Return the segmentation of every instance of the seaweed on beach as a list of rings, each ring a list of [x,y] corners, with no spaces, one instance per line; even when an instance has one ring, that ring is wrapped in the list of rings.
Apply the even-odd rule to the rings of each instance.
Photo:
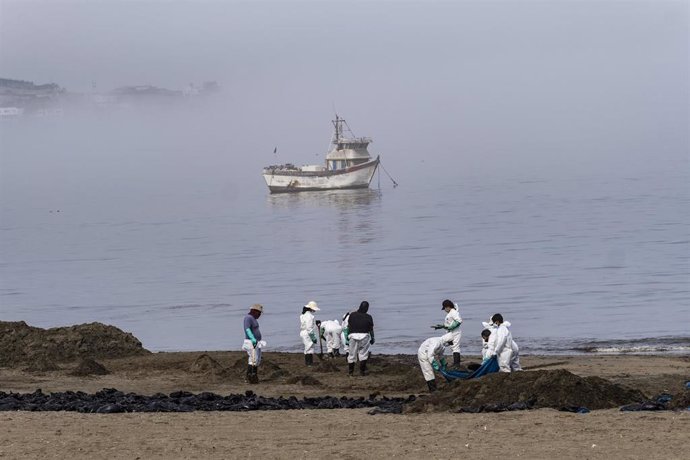
[[[458,380],[449,385],[445,389],[418,401],[406,408],[406,412],[462,411],[467,412],[492,412],[504,410],[575,407],[585,407],[591,410],[613,408],[626,404],[641,402],[646,399],[645,395],[637,390],[618,385],[598,377],[580,377],[566,370],[561,369],[491,374],[475,380]]]
[[[40,366],[40,361],[47,361],[55,363],[73,361],[81,358],[102,359],[144,355],[149,353],[136,337],[113,326],[97,323],[83,324],[74,326],[45,329],[30,326],[23,322],[6,322],[0,321],[0,366],[14,367],[19,365]]]

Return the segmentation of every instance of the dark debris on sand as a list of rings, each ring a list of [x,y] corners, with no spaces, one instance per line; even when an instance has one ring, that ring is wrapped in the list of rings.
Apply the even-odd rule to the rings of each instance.
[[[88,394],[81,392],[61,392],[45,394],[39,389],[33,393],[25,394],[0,392],[0,411],[74,411],[84,413],[160,412],[223,411],[283,410],[300,409],[341,409],[378,408],[384,413],[401,413],[403,404],[415,401],[415,395],[404,398],[371,397],[367,399],[363,398],[335,397],[331,396],[298,398],[293,396],[286,398],[261,397],[249,390],[244,394],[233,394],[225,396],[207,392],[196,394],[180,391],[167,395],[159,393],[151,396],[144,396],[132,393],[124,393],[115,389],[105,389],[93,394]]]

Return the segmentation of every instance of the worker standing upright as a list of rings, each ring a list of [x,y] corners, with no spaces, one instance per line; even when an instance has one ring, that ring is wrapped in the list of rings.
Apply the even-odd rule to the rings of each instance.
[[[489,352],[490,357],[497,356],[500,372],[511,372],[511,364],[513,361],[513,341],[511,333],[507,326],[511,323],[505,323],[501,314],[497,313],[491,317],[491,321],[495,328],[491,333],[489,340]]]
[[[317,303],[314,301],[309,301],[303,308],[300,317],[300,334],[304,347],[305,364],[308,366],[313,366],[314,345],[317,343],[317,328],[314,313],[315,312],[320,310]]]
[[[453,353],[453,366],[460,366],[461,356],[460,349],[461,331],[460,326],[462,322],[457,303],[455,303],[448,299],[447,299],[442,302],[442,308],[446,313],[444,324],[440,325],[432,326],[435,329],[444,329],[451,335],[453,340],[451,348]]]
[[[342,330],[341,335],[341,341],[344,354],[346,358],[349,356],[349,341],[347,337],[349,334],[349,323],[348,323],[351,312],[348,312],[343,315],[341,326]]]
[[[357,311],[350,313],[348,320],[348,333],[346,336],[346,342],[349,348],[348,361],[348,374],[353,375],[356,361],[359,360],[360,375],[367,375],[367,362],[369,355],[369,346],[375,343],[373,318],[368,314],[369,304],[367,301],[362,301]]]
[[[258,383],[258,367],[261,361],[261,350],[265,343],[260,332],[258,320],[263,311],[263,306],[259,304],[253,304],[243,321],[244,336],[245,337],[242,348],[248,353],[248,364],[246,376],[248,382],[253,384]]]

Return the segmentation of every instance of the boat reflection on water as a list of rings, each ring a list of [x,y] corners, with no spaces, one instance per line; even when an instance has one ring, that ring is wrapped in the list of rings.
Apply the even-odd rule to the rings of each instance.
[[[267,202],[272,206],[278,208],[297,209],[302,208],[335,207],[342,210],[347,210],[363,208],[380,201],[381,196],[381,192],[378,190],[366,189],[321,191],[279,194],[272,194],[267,196]]]
[[[296,219],[303,226],[299,233],[317,240],[319,232],[330,231],[333,242],[337,247],[345,249],[372,243],[378,240],[381,234],[380,209],[381,191],[368,189],[322,191],[279,194],[272,194],[267,197],[267,203],[277,211],[274,222],[277,225],[284,225],[284,229],[292,229]],[[355,267],[357,263],[357,252],[345,250],[338,264],[339,268]]]

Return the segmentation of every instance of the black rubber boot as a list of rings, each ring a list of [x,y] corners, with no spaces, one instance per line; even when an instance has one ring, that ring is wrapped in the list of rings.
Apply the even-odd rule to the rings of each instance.
[[[248,383],[252,383],[253,368],[252,364],[247,366],[246,379]]]
[[[335,358],[335,354],[334,352],[330,352],[328,355],[331,359]]]
[[[340,357],[341,355],[339,349],[335,349],[337,350],[333,350],[335,351],[333,352],[335,357]]]
[[[312,366],[313,364],[313,354],[305,354],[305,364],[308,366]]]
[[[360,375],[363,376],[367,375],[368,373],[366,368],[367,366],[367,360],[362,360],[364,361],[360,361],[359,365],[360,369]]]
[[[251,374],[250,383],[255,384],[259,383],[258,374],[258,366],[250,366],[252,367]]]
[[[454,352],[453,355],[453,365],[457,367],[458,366],[460,365],[461,360],[461,356],[459,352]]]
[[[354,373],[355,363],[348,363],[348,375],[352,376]]]
[[[428,388],[430,393],[437,391],[437,388],[435,379],[432,380],[428,381],[427,382]]]

